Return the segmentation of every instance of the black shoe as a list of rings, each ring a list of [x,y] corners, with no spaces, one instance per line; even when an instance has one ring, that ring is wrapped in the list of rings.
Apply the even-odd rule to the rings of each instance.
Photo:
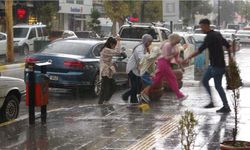
[[[223,107],[215,112],[219,113],[229,113],[231,111],[229,107],[224,107],[226,106]]]
[[[124,94],[122,96],[122,100],[126,102],[128,101],[128,97]]]
[[[212,102],[207,105],[203,107],[205,108],[213,108],[214,106],[213,102]]]

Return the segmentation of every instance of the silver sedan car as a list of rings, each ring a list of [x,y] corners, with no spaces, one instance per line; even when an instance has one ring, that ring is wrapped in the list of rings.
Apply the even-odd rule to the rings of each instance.
[[[24,98],[26,90],[24,81],[20,79],[8,77],[0,76],[0,120],[3,121],[7,121],[12,120],[18,117],[19,109],[19,105],[20,101]]]

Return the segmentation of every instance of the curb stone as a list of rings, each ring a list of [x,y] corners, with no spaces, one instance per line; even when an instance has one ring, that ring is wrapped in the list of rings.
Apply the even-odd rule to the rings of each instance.
[[[0,72],[8,70],[15,69],[24,68],[25,64],[26,63],[16,63],[18,64],[4,65],[0,65]]]

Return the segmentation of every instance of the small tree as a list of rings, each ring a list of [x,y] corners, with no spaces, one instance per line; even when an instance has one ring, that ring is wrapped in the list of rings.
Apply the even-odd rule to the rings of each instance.
[[[90,23],[89,21],[89,25],[91,29],[92,30],[96,32],[96,33],[100,33],[100,21],[98,19],[101,15],[97,9],[92,9],[91,14],[91,18],[92,18]]]
[[[181,139],[181,143],[183,147],[181,147],[185,150],[189,150],[193,149],[195,141],[196,135],[197,135],[194,128],[198,123],[194,116],[193,112],[189,111],[185,111],[184,115],[182,116],[181,117],[178,128],[180,133]]]
[[[242,82],[240,76],[240,71],[238,67],[236,62],[232,60],[229,60],[229,67],[228,65],[226,73],[227,85],[227,89],[228,89],[232,90],[233,94],[232,95],[233,99],[234,117],[234,127],[232,132],[233,138],[234,147],[235,146],[237,146],[236,138],[238,133],[239,112],[239,107],[240,95],[240,91],[239,89],[241,85],[242,87]]]
[[[121,1],[117,0],[107,1],[108,0],[104,1],[104,10],[106,15],[111,19],[113,23],[112,30],[112,34],[115,35],[116,35],[117,31],[116,30],[116,23],[118,23],[120,27],[124,22],[126,17],[130,14],[129,10],[129,6],[127,1]]]

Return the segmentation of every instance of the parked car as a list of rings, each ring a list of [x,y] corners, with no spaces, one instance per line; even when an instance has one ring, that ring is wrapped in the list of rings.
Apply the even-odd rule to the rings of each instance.
[[[74,31],[68,30],[58,30],[56,31],[51,31],[48,38],[50,42],[52,42],[58,40],[67,39],[71,39],[78,38]]]
[[[25,84],[23,80],[15,78],[0,76],[0,120],[3,121],[7,121],[12,120],[18,117],[19,111],[19,105],[22,99],[24,98],[25,94]]]
[[[235,51],[239,51],[241,46],[240,41],[241,40],[237,37],[235,35],[237,31],[233,29],[226,29],[224,30],[220,30],[221,33],[224,38],[228,41],[231,46],[232,46],[233,42],[234,39],[235,41]]]
[[[135,46],[140,43],[143,35],[146,34],[150,34],[153,38],[152,47],[157,46],[159,47],[162,43],[162,42],[166,40],[170,34],[170,32],[167,28],[163,27],[160,27],[153,24],[136,24],[130,23],[132,24],[123,25],[118,32],[121,38],[121,47],[127,50],[126,52],[128,56],[128,57],[132,55],[132,51]]]
[[[48,34],[46,29],[46,25],[16,25],[13,27],[14,37],[14,47],[15,51],[17,51],[25,54],[26,56],[29,52],[34,50],[34,41],[37,40],[45,40],[48,38]]]
[[[47,73],[50,79],[49,86],[57,88],[70,88],[77,89],[75,88],[91,89],[94,95],[99,95],[100,89],[99,65],[100,51],[104,45],[104,41],[93,39],[65,39],[63,40],[59,40],[52,43],[43,49],[40,53],[36,53],[28,56],[25,60],[27,62],[39,61],[40,62],[48,61],[53,64],[47,67]],[[121,60],[120,57],[114,58],[114,63],[117,69],[114,77],[117,84],[127,84],[126,64],[126,60]],[[37,68],[34,69],[37,70]]]
[[[79,38],[100,38],[100,37],[96,32],[92,31],[75,31],[76,36]]]
[[[240,43],[250,43],[250,30],[240,30],[236,33],[236,37],[238,37],[240,41]]]
[[[6,34],[2,32],[0,32],[0,55],[2,55],[6,54],[7,40],[7,34]]]
[[[63,39],[67,39],[78,38],[78,37],[75,33],[75,32],[69,30],[65,30],[64,32],[63,30],[62,37]]]

